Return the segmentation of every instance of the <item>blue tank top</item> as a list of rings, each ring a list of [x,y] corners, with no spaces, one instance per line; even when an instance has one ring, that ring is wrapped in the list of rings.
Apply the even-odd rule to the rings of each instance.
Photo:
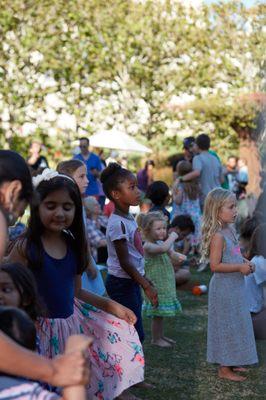
[[[43,267],[32,270],[36,280],[39,294],[47,309],[49,318],[66,318],[73,314],[74,302],[74,282],[77,271],[77,262],[75,254],[68,245],[67,253],[65,257],[61,259],[56,259],[52,257],[43,250]]]

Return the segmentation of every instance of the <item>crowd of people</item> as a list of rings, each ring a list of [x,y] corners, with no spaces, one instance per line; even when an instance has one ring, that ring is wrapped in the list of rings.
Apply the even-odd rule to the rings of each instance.
[[[266,339],[266,309],[264,303],[264,287],[266,280],[266,255],[263,241],[266,230],[264,207],[265,190],[261,194],[254,212],[241,224],[239,232],[234,227],[237,215],[237,202],[244,198],[248,181],[248,172],[245,161],[232,156],[225,167],[212,149],[209,136],[203,134],[184,139],[184,153],[176,159],[173,168],[173,183],[170,187],[166,182],[155,180],[155,162],[149,159],[136,176],[128,169],[115,162],[106,164],[102,158],[90,151],[89,138],[80,138],[80,152],[72,159],[60,162],[55,170],[49,169],[47,159],[41,155],[40,143],[32,144],[27,162],[14,151],[0,150],[0,220],[1,230],[0,253],[1,262],[0,273],[0,343],[2,354],[0,368],[3,373],[0,378],[0,398],[7,399],[33,395],[38,399],[137,399],[131,390],[135,385],[149,389],[152,385],[144,381],[145,357],[142,346],[145,336],[142,317],[150,317],[152,345],[165,349],[175,345],[175,339],[165,336],[164,328],[169,317],[176,317],[183,311],[175,289],[190,287],[191,275],[190,268],[197,266],[200,272],[209,266],[213,273],[209,286],[207,361],[219,365],[218,377],[236,381],[244,381],[245,366],[258,363],[255,339]],[[26,225],[14,223],[30,204],[30,215]],[[100,265],[108,269],[104,283]],[[71,342],[72,335],[76,335],[76,342]]]

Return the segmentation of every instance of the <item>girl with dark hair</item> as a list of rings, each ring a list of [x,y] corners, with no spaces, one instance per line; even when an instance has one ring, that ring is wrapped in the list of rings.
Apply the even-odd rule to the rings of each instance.
[[[191,181],[182,182],[182,176],[186,175],[192,171],[192,164],[188,161],[180,161],[177,166],[178,180],[174,183],[173,190],[173,217],[177,215],[188,215],[192,218],[195,228],[195,232],[191,236],[191,244],[195,249],[199,244],[201,240],[201,220],[200,197],[200,190],[199,183],[197,178],[190,180]]]
[[[23,309],[30,317],[34,322],[43,310],[39,297],[35,280],[31,271],[18,263],[13,263],[11,264],[3,264],[0,268],[0,304],[4,306],[14,306]]]
[[[245,277],[246,293],[248,302],[249,310],[251,313],[255,337],[257,340],[266,340],[266,299],[265,295],[266,281],[266,250],[265,246],[266,230],[266,224],[264,223],[257,226],[253,233],[249,244],[248,257],[254,265],[255,269],[253,274]]]
[[[90,350],[90,358],[92,373],[91,383],[88,388],[88,397],[98,396],[102,399],[112,399],[118,396],[131,385],[142,380],[143,374],[143,364],[142,349],[136,332],[131,325],[135,323],[136,318],[133,312],[125,307],[109,299],[101,297],[85,291],[81,287],[81,275],[87,265],[87,246],[84,229],[81,197],[78,187],[72,178],[51,170],[45,170],[43,174],[33,179],[39,201],[32,205],[29,226],[24,238],[17,243],[10,254],[10,260],[19,261],[31,269],[36,279],[39,293],[44,301],[48,311],[48,318],[39,318],[38,323],[38,333],[40,340],[40,350],[42,354],[52,357],[64,351],[66,340],[70,335],[82,332],[94,338],[94,342]],[[137,348],[139,357],[135,356]]]
[[[157,306],[157,293],[151,282],[145,278],[144,265],[144,252],[142,246],[142,241],[137,224],[133,217],[129,212],[129,207],[138,205],[140,200],[140,192],[137,186],[137,181],[134,175],[128,170],[115,163],[110,163],[106,169],[102,172],[101,179],[103,185],[103,189],[107,197],[114,202],[116,209],[109,219],[106,233],[108,253],[107,268],[108,266],[108,274],[106,284],[107,292],[111,298],[130,308],[137,316],[137,321],[135,326],[138,332],[141,341],[144,341],[144,333],[141,316],[142,301],[141,292],[141,286],[146,295],[153,305]]]

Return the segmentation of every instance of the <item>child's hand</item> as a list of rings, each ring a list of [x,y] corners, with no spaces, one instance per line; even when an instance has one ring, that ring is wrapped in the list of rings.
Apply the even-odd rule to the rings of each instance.
[[[154,307],[157,307],[158,305],[158,294],[156,289],[153,285],[149,283],[149,285],[145,287],[144,291],[146,295],[151,302]]]
[[[252,263],[248,262],[243,263],[240,267],[240,272],[244,275],[246,276],[249,275],[249,274],[255,272],[253,271],[253,267]]]
[[[183,254],[179,253],[177,253],[178,256],[180,261],[186,261],[187,260],[187,256]]]
[[[93,280],[97,277],[97,271],[95,267],[89,263],[87,267],[86,272],[89,278]]]
[[[118,303],[116,303],[115,306],[113,313],[116,317],[121,319],[132,325],[133,325],[137,322],[137,318],[133,311],[132,311],[128,308]]]
[[[177,240],[178,239],[178,235],[173,229],[169,235],[169,239],[170,237],[173,241],[173,242]]]

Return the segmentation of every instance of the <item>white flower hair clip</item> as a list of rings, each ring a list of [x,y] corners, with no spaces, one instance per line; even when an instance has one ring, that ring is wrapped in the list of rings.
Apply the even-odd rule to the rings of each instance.
[[[55,177],[63,177],[69,179],[73,182],[74,182],[72,178],[66,175],[62,174],[60,174],[56,171],[52,169],[46,168],[41,172],[43,173],[32,178],[32,180],[34,188],[35,188],[43,181],[48,181],[54,178]]]

